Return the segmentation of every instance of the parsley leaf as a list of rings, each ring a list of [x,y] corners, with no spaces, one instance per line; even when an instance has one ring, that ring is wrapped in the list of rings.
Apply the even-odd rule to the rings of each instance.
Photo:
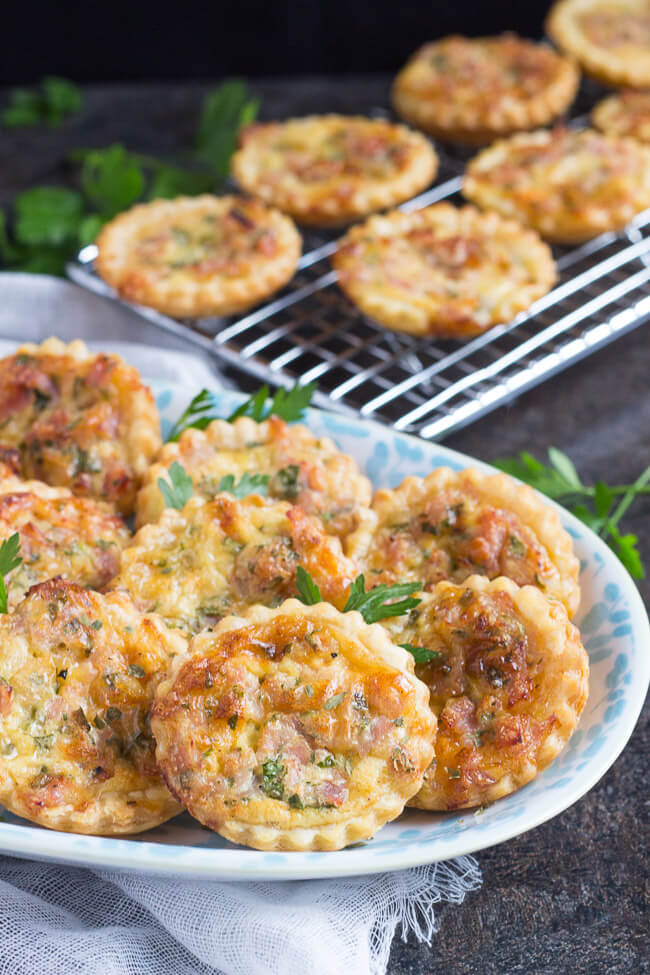
[[[289,423],[303,419],[306,410],[310,404],[317,386],[314,382],[304,385],[297,383],[292,388],[286,389],[282,387],[278,389],[267,406],[267,401],[269,397],[269,388],[265,385],[243,403],[228,417],[228,421],[232,422],[239,417],[247,415],[259,423],[273,415],[277,416]]]
[[[360,573],[351,584],[349,596],[343,612],[355,610],[360,612],[366,623],[373,623],[386,618],[403,615],[420,603],[420,599],[412,598],[414,594],[422,589],[422,584],[418,582],[410,583],[400,583],[392,585],[380,585],[366,592],[364,575]]]
[[[66,117],[80,111],[83,105],[83,95],[76,84],[60,77],[50,76],[42,79],[40,90],[17,88],[9,92],[9,104],[2,113],[1,118],[2,124],[7,127],[16,127],[34,125],[45,123],[53,127],[61,124]]]
[[[162,477],[158,478],[157,483],[166,505],[179,510],[183,508],[187,502],[193,495],[193,483],[191,478],[187,474],[184,468],[175,460],[171,465],[168,471],[169,477],[171,484]]]
[[[80,194],[76,191],[60,187],[36,187],[20,194],[16,199],[15,208],[16,217],[14,231],[16,239],[20,244],[31,245],[58,245],[76,239],[83,213],[83,200]]]
[[[416,598],[412,598],[412,594],[421,590],[422,584],[418,582],[378,586],[366,592],[364,576],[360,573],[350,585],[350,594],[342,612],[359,611],[366,623],[373,623],[386,618],[403,615],[422,601]],[[322,601],[320,590],[306,570],[300,565],[297,570],[296,583],[301,601],[308,605],[313,605]]]
[[[298,566],[296,576],[296,584],[299,594],[298,598],[306,605],[314,605],[322,601],[322,597],[319,588],[313,580],[310,575],[302,566]]]
[[[621,534],[618,525],[623,516],[636,497],[650,493],[650,467],[646,468],[633,484],[610,485],[599,479],[592,487],[582,482],[573,463],[568,456],[554,447],[549,447],[548,454],[550,464],[546,465],[527,452],[520,453],[518,457],[496,461],[494,466],[521,480],[561,504],[607,542],[633,577],[639,579],[644,577],[645,570],[637,545],[637,537],[631,533]]]
[[[204,388],[194,397],[173,426],[167,438],[167,442],[176,442],[184,430],[191,428],[203,430],[216,418],[217,400],[216,396],[208,390]]]
[[[415,663],[421,664],[429,662],[440,657],[442,655],[437,651],[432,651],[422,646],[416,646],[408,643],[398,645],[402,648],[408,651],[413,656]]]
[[[97,210],[102,218],[109,219],[132,205],[142,196],[145,186],[145,178],[142,168],[134,157],[121,144],[115,144],[107,148],[89,151],[84,153],[81,171],[81,184],[86,198]]]
[[[196,139],[195,156],[210,168],[215,177],[223,180],[228,176],[231,157],[236,148],[237,136],[240,128],[254,121],[259,110],[260,100],[256,98],[250,98],[246,83],[237,79],[232,79],[225,82],[205,97],[202,108]]]
[[[9,573],[21,565],[22,561],[20,554],[20,538],[19,533],[14,533],[9,538],[4,540],[0,546],[0,613],[8,613],[8,598],[4,578]]]
[[[242,498],[252,493],[258,493],[259,495],[266,496],[268,489],[269,475],[255,474],[250,475],[247,471],[236,483],[234,474],[224,475],[221,479],[218,488],[218,492],[226,492],[231,494],[238,498]]]

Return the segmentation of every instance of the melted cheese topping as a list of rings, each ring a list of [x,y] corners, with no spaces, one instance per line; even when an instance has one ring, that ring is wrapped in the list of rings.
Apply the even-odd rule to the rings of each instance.
[[[101,596],[84,590],[72,583],[57,579],[36,586],[11,616],[0,616],[0,801],[13,812],[50,828],[111,835],[138,831],[156,826],[179,811],[158,773],[148,719],[154,691],[174,655],[185,651],[185,642],[166,632],[157,619],[141,616],[122,595]]]
[[[60,575],[87,588],[102,589],[118,571],[120,552],[130,540],[130,534],[121,518],[111,513],[110,509],[92,500],[74,498],[66,488],[52,488],[40,482],[23,482],[16,478],[0,479],[0,543],[16,532],[20,534],[20,555],[23,562],[5,577],[10,610],[16,606],[31,586]]]
[[[124,514],[131,514],[141,478],[160,445],[159,420],[150,390],[143,385],[136,370],[114,355],[92,355],[80,341],[67,346],[56,339],[48,339],[42,346],[25,345],[16,354],[0,360],[0,459],[10,461],[15,470],[19,463],[22,476],[69,488],[78,496],[92,497],[108,501]]]
[[[555,279],[554,263],[549,249],[534,235],[494,214],[481,214],[473,207],[457,208],[445,202],[408,214],[399,212],[372,218],[364,225],[353,228],[343,239],[333,259],[341,287],[364,312],[388,327],[419,334],[467,337],[510,319],[550,289]]]
[[[157,463],[149,471],[137,502],[137,525],[158,520],[164,508],[164,501],[157,483],[174,461],[179,462],[193,481],[195,493],[206,498],[212,498],[218,493],[223,476],[232,474],[238,482],[244,473],[268,476],[266,488],[270,497],[292,503],[321,520],[327,532],[343,537],[355,527],[359,510],[369,503],[371,495],[370,481],[360,474],[355,459],[339,452],[332,440],[316,437],[304,426],[289,426],[276,416],[259,424],[247,418],[240,418],[231,424],[224,421],[215,421],[204,431],[191,429],[184,432],[177,443],[166,444]]]
[[[254,611],[252,620],[226,620],[213,632],[194,639],[190,658],[159,691],[152,722],[158,744],[157,757],[176,795],[199,821],[236,840],[265,847],[264,829],[275,826],[274,846],[305,849],[303,829],[336,827],[326,848],[337,848],[359,835],[393,817],[420,782],[427,756],[431,756],[435,724],[427,712],[426,691],[414,677],[404,652],[390,645],[379,627],[368,628],[357,614],[343,616],[328,606],[308,607],[290,600],[275,612]]]
[[[439,721],[435,761],[427,772],[423,789],[411,804],[428,809],[455,809],[492,801],[523,785],[549,764],[566,743],[577,722],[587,697],[588,659],[575,628],[569,622],[562,607],[548,602],[539,592],[528,587],[520,589],[504,578],[492,583],[480,578],[469,578],[461,587],[441,582],[408,617],[385,621],[393,640],[410,644],[430,659],[416,666],[416,674],[429,686],[431,706]]]
[[[590,238],[603,231],[621,228],[638,212],[650,205],[650,150],[630,140],[608,137],[593,130],[575,131],[556,129],[516,136],[498,143],[481,153],[469,164],[463,190],[464,194],[482,207],[493,208],[534,228],[549,239],[569,242]]]
[[[491,134],[501,134],[545,123],[564,110],[573,98],[577,87],[578,74],[571,64],[546,45],[533,43],[510,33],[498,37],[476,38],[450,36],[426,45],[417,52],[397,76],[393,93],[396,109],[408,119],[432,132],[463,141],[480,141]]]
[[[557,514],[530,489],[503,475],[486,475],[471,469],[456,473],[440,467],[425,479],[407,478],[397,490],[376,491],[371,515],[349,541],[347,551],[374,585],[411,581],[420,581],[425,590],[430,590],[441,580],[449,579],[459,583],[475,573],[492,579],[504,575],[520,585],[535,585],[548,596],[564,603],[570,613],[576,612],[579,600],[578,561],[573,553],[571,540],[561,525]]]
[[[303,222],[327,224],[345,222],[374,210],[399,203],[423,189],[433,180],[437,167],[437,156],[426,139],[402,126],[368,118],[327,115],[254,125],[244,132],[242,148],[232,158],[233,175],[244,189],[290,213]]]
[[[106,225],[98,238],[97,270],[103,278],[127,299],[152,306],[173,315],[194,317],[229,314],[255,303],[285,284],[293,274],[300,254],[300,237],[289,219],[259,202],[234,196],[201,197],[157,201],[132,208]]]
[[[633,138],[645,143],[650,143],[650,91],[637,91],[629,90],[613,95],[599,103],[595,108],[592,114],[592,119],[595,126],[607,134]]]
[[[311,574],[326,600],[335,604],[344,603],[347,586],[355,574],[354,565],[343,555],[339,541],[325,534],[317,521],[298,508],[285,502],[266,501],[255,494],[239,501],[226,494],[218,494],[212,502],[199,497],[192,497],[181,511],[167,509],[158,523],[146,526],[137,533],[130,548],[123,553],[120,573],[111,588],[127,590],[136,604],[144,611],[160,613],[169,625],[194,633],[213,624],[228,613],[240,613],[251,604],[276,605],[289,596],[297,594],[295,582],[297,568],[300,564]]]

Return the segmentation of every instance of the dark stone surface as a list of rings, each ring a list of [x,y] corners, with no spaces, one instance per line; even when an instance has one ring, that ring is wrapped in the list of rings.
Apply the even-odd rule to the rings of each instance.
[[[440,908],[441,928],[431,947],[395,941],[389,968],[391,975],[419,975],[441,971],[493,975],[638,973],[650,970],[648,960],[647,787],[650,710],[647,706],[628,746],[600,783],[585,797],[556,819],[521,837],[477,855],[484,873],[483,889],[467,897],[463,905]],[[449,439],[447,444],[485,460],[527,449],[541,456],[552,443],[571,455],[585,479],[603,477],[615,483],[633,479],[650,460],[650,345],[646,326]],[[90,88],[83,116],[54,131],[36,129],[2,133],[0,144],[0,203],[7,203],[17,190],[36,183],[58,182],[71,176],[64,163],[67,152],[80,145],[104,146],[116,140],[143,152],[172,152],[188,145],[205,85],[102,86]],[[264,118],[326,110],[360,111],[386,103],[387,79],[350,79],[334,82],[312,79],[255,83],[264,98]],[[650,562],[650,501],[636,503],[624,524],[638,534],[645,559]],[[647,604],[650,588],[647,578],[639,586]]]

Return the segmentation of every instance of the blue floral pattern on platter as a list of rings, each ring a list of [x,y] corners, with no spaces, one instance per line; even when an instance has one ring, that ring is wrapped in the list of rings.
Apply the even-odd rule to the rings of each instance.
[[[5,813],[0,824],[0,849],[16,855],[116,868],[218,879],[291,879],[362,874],[442,860],[502,842],[560,813],[593,786],[615,760],[631,734],[647,690],[650,673],[650,630],[646,613],[633,582],[613,554],[583,525],[561,510],[562,521],[572,536],[581,564],[582,605],[577,618],[590,659],[590,696],[576,732],[558,759],[529,785],[484,810],[432,815],[411,809],[381,830],[373,840],[337,853],[266,853],[234,846],[184,815],[148,833],[125,840],[52,833]],[[470,465],[486,467],[470,458],[433,443],[423,442],[370,422],[312,410],[307,421],[312,430],[335,440],[341,449],[353,455],[375,486],[396,486],[407,475],[425,476],[435,467],[444,465],[457,469]],[[195,391],[179,385],[171,387],[152,381],[165,435]],[[222,415],[227,415],[241,399],[237,394],[221,392]]]

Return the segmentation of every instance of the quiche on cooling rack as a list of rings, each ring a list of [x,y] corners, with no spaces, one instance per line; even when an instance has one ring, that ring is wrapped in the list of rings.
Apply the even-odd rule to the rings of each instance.
[[[318,516],[329,533],[344,537],[356,524],[358,510],[370,503],[371,483],[360,472],[353,458],[340,452],[330,439],[316,436],[304,426],[287,424],[276,415],[258,423],[247,416],[232,421],[214,420],[204,431],[192,428],[183,431],[177,443],[166,443],[155,463],[149,470],[137,500],[136,524],[140,526],[158,519],[166,505],[158,486],[158,481],[175,461],[180,463],[193,482],[194,493],[210,499],[221,489],[223,478],[232,475],[238,480],[244,475],[256,476],[264,481],[264,488],[269,497],[297,504],[307,513]]]
[[[552,8],[546,22],[546,31],[560,48],[577,59],[585,72],[605,84],[630,86],[639,88],[650,87],[650,0],[559,0]]]
[[[221,197],[202,195],[137,205],[107,223],[98,237],[96,267],[99,274],[121,297],[156,309],[171,316],[194,318],[234,314],[259,302],[285,285],[295,273],[301,250],[301,238],[290,218],[256,200],[230,195]]]
[[[498,136],[547,124],[563,113],[575,97],[579,76],[574,64],[544,44],[534,43],[510,33],[494,37],[470,38],[455,35],[424,45],[409,61],[396,77],[391,98],[397,112],[409,122],[444,140],[473,144],[488,142]]]
[[[348,223],[371,212],[395,205],[415,195],[431,183],[437,171],[437,156],[427,138],[402,126],[375,119],[331,114],[252,125],[242,135],[242,146],[232,159],[232,172],[239,185],[246,191],[292,215],[299,223],[320,226],[334,226]]]
[[[374,584],[419,580],[427,591],[444,579],[460,584],[471,575],[483,575],[491,579],[504,575],[520,585],[533,584],[548,597],[560,601],[572,616],[577,611],[580,595],[578,582],[579,566],[569,535],[561,525],[557,512],[547,504],[530,488],[503,474],[486,474],[471,468],[458,472],[439,467],[426,478],[407,477],[395,490],[381,489],[374,494],[372,507],[348,542],[347,553]]]
[[[629,137],[650,145],[650,90],[640,91],[630,89],[610,96],[597,104],[592,113],[592,121],[595,127],[609,135],[620,137]]]
[[[545,238],[553,242],[569,244],[585,241],[603,232],[622,229],[639,212],[650,206],[650,148],[633,140],[608,136],[591,129],[579,131],[557,128],[553,130],[521,134],[499,141],[476,156],[468,165],[463,186],[464,195],[486,210],[494,210],[536,230]]]
[[[49,338],[40,345],[28,344],[21,346],[16,353],[0,360],[0,458],[22,477],[40,480],[52,485],[68,487],[76,496],[96,498],[108,502],[123,514],[131,514],[142,477],[160,446],[159,417],[150,391],[141,381],[138,372],[115,355],[94,354],[79,339],[67,345],[56,338]]]
[[[0,802],[14,813],[48,828],[83,833],[110,835],[138,832],[155,827],[180,811],[165,785],[154,758],[154,742],[147,722],[154,691],[174,656],[185,652],[186,641],[168,631],[157,617],[140,615],[122,594],[99,595],[60,578],[36,585],[10,615],[0,615],[0,643],[2,647],[2,675],[0,689]]]
[[[423,787],[409,804],[425,809],[448,810],[479,805],[502,797],[526,784],[550,763],[565,746],[574,729],[587,698],[589,663],[577,629],[569,622],[565,609],[532,586],[518,587],[505,577],[492,581],[474,575],[459,585],[441,581],[409,616],[385,622],[392,640],[413,645],[420,651],[415,673],[429,686],[431,707],[439,719],[434,761],[425,774]]]
[[[296,576],[298,566],[302,565],[312,574],[327,600],[335,604],[344,603],[347,587],[355,574],[353,565],[343,554],[339,540],[325,534],[320,522],[287,502],[266,500],[254,493],[239,500],[228,494],[218,494],[210,501],[200,497],[191,497],[181,510],[167,509],[156,523],[142,527],[122,557],[120,571],[111,588],[126,590],[136,605],[144,611],[159,613],[168,624],[193,633],[210,626],[228,613],[240,613],[252,604],[275,605],[290,596],[297,595]]]
[[[159,686],[151,723],[157,742],[156,758],[172,791],[193,816],[231,841],[269,850],[334,850],[370,837],[379,827],[399,815],[408,799],[417,793],[433,756],[435,719],[428,705],[426,688],[414,675],[410,654],[391,643],[381,626],[366,624],[359,613],[341,613],[323,603],[312,607],[291,599],[273,611],[256,606],[243,617],[229,617],[192,641],[189,657],[174,664],[170,678]]]
[[[508,322],[551,288],[556,278],[554,262],[549,249],[534,233],[494,213],[482,213],[470,206],[458,208],[448,203],[439,203],[411,213],[397,211],[369,218],[364,224],[353,227],[342,239],[332,259],[341,288],[362,312],[388,328],[421,336],[464,338],[481,333],[497,324]]]
[[[120,553],[130,540],[130,534],[123,520],[106,505],[91,499],[75,498],[67,488],[51,487],[39,481],[23,481],[15,476],[0,478],[0,543],[18,533],[21,562],[5,578],[9,607],[13,609],[31,586],[60,575],[87,588],[102,589],[115,575],[119,566]]]

